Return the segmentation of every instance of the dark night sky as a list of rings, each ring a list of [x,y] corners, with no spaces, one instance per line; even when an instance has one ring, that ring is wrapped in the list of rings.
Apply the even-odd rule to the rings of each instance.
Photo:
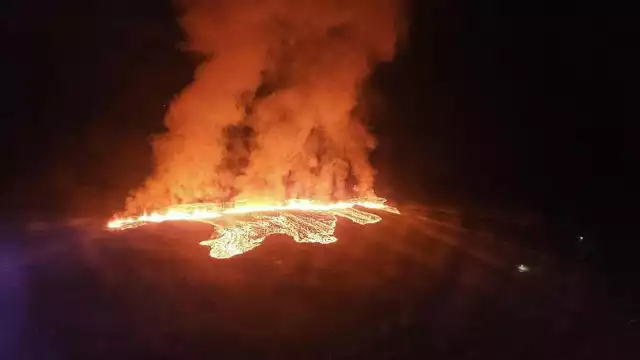
[[[630,122],[637,117],[632,96],[636,84],[631,12],[613,6],[584,2],[431,0],[413,4],[410,39],[394,63],[380,67],[373,80],[387,100],[375,117],[374,128],[381,143],[373,158],[380,172],[380,189],[398,200],[412,199],[448,204],[464,209],[487,208],[540,214],[549,223],[594,234],[602,251],[616,256],[612,263],[631,258],[629,228],[632,223],[632,174],[638,157]],[[163,106],[188,82],[197,59],[177,50],[182,36],[171,3],[160,1],[56,1],[13,2],[3,14],[3,102],[2,161],[9,176],[3,177],[4,214],[43,218],[78,213],[107,214],[120,207],[127,191],[143,179],[151,164],[147,136],[162,129]]]

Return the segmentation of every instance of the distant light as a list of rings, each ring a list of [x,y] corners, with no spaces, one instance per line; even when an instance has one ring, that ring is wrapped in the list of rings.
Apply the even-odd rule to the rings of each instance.
[[[584,240],[584,237],[582,236],[578,236],[578,238],[580,242]]]
[[[529,267],[523,264],[519,264],[517,268],[519,272],[527,272],[529,271]]]

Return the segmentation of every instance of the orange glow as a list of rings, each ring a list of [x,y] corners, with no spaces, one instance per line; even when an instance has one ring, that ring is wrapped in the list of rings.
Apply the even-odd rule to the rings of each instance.
[[[261,244],[266,237],[273,234],[285,234],[290,236],[297,242],[306,243],[329,243],[337,241],[334,234],[338,216],[363,225],[381,221],[381,216],[365,211],[367,209],[378,210],[399,214],[397,209],[385,204],[386,200],[381,198],[371,198],[329,203],[316,202],[311,200],[290,200],[281,204],[249,204],[235,203],[229,207],[213,203],[189,204],[170,207],[164,210],[138,216],[122,218],[116,217],[107,224],[107,228],[115,230],[138,227],[150,223],[158,223],[168,221],[194,221],[208,223],[216,227],[216,231],[210,239],[201,242],[202,245],[210,247],[210,256],[216,258],[228,258],[248,251]],[[222,217],[233,220],[229,225],[222,225]]]
[[[153,137],[154,169],[142,184],[131,192],[125,203],[124,214],[140,216],[115,218],[107,226],[112,229],[124,229],[168,221],[198,221],[213,225],[216,229],[213,237],[203,242],[214,258],[228,258],[256,247],[270,234],[287,234],[298,242],[330,243],[336,241],[334,234],[337,218],[343,217],[360,224],[376,223],[381,217],[366,210],[399,212],[374,195],[375,172],[368,157],[377,144],[369,129],[370,114],[363,91],[375,64],[392,60],[404,30],[404,0],[315,1],[283,0],[243,1],[218,0],[214,1],[184,1],[179,22],[186,34],[186,50],[199,54],[202,60],[194,74],[192,82],[177,94],[167,108],[164,121],[166,131]],[[204,199],[249,199],[249,202],[217,203],[199,203]],[[335,202],[320,202],[316,199],[342,199]],[[139,215],[145,208],[157,211]]]

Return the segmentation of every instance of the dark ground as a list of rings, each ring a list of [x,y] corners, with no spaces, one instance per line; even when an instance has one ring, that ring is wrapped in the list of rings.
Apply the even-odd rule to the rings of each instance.
[[[152,166],[148,135],[161,131],[165,104],[190,80],[197,59],[177,49],[183,38],[169,1],[113,1],[38,0],[3,2],[2,110],[0,200],[0,355],[3,359],[132,358],[264,357],[332,358],[458,358],[632,359],[638,340],[638,309],[636,192],[638,155],[636,137],[638,66],[635,12],[614,2],[537,1],[533,2],[445,0],[414,1],[409,39],[394,62],[378,68],[371,81],[383,102],[371,101],[373,130],[380,143],[373,156],[380,195],[402,204],[413,202],[455,210],[445,221],[455,225],[440,233],[411,214],[361,229],[341,223],[342,241],[330,246],[297,245],[279,237],[233,261],[213,261],[197,243],[210,230],[198,227],[143,229],[120,234],[94,232],[102,220],[76,227],[56,226],[75,218],[105,219],[121,207],[128,191],[140,183]],[[519,262],[532,266],[529,274],[515,271]],[[38,220],[47,225],[36,232]]]
[[[458,359],[632,359],[637,351],[638,326],[630,318],[631,304],[612,298],[580,267],[515,245],[510,241],[460,229],[456,215],[407,209],[406,215],[385,217],[383,223],[362,227],[344,221],[339,224],[337,243],[325,246],[294,243],[286,237],[271,237],[259,248],[230,260],[213,260],[197,242],[210,234],[208,225],[165,224],[116,233],[102,231],[97,223],[88,222],[72,227],[31,227],[21,250],[23,260],[14,262],[2,276],[15,284],[2,292],[19,305],[2,316],[6,320],[23,319],[14,326],[3,328],[17,335],[11,359],[202,359],[206,358],[301,359],[416,359],[421,358]],[[518,272],[516,266],[522,262],[530,266],[530,272]]]

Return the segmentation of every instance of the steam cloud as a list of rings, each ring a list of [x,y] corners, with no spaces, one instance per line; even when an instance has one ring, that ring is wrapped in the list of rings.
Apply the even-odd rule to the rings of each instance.
[[[400,30],[402,5],[399,0],[211,0],[186,1],[181,23],[188,36],[189,50],[202,54],[206,59],[196,71],[194,81],[177,96],[171,105],[165,120],[168,131],[152,141],[156,164],[153,175],[127,200],[127,210],[131,212],[178,203],[232,199],[277,200],[299,197],[320,199],[373,195],[374,172],[367,158],[376,141],[354,111],[363,82],[376,63],[393,59]]]

